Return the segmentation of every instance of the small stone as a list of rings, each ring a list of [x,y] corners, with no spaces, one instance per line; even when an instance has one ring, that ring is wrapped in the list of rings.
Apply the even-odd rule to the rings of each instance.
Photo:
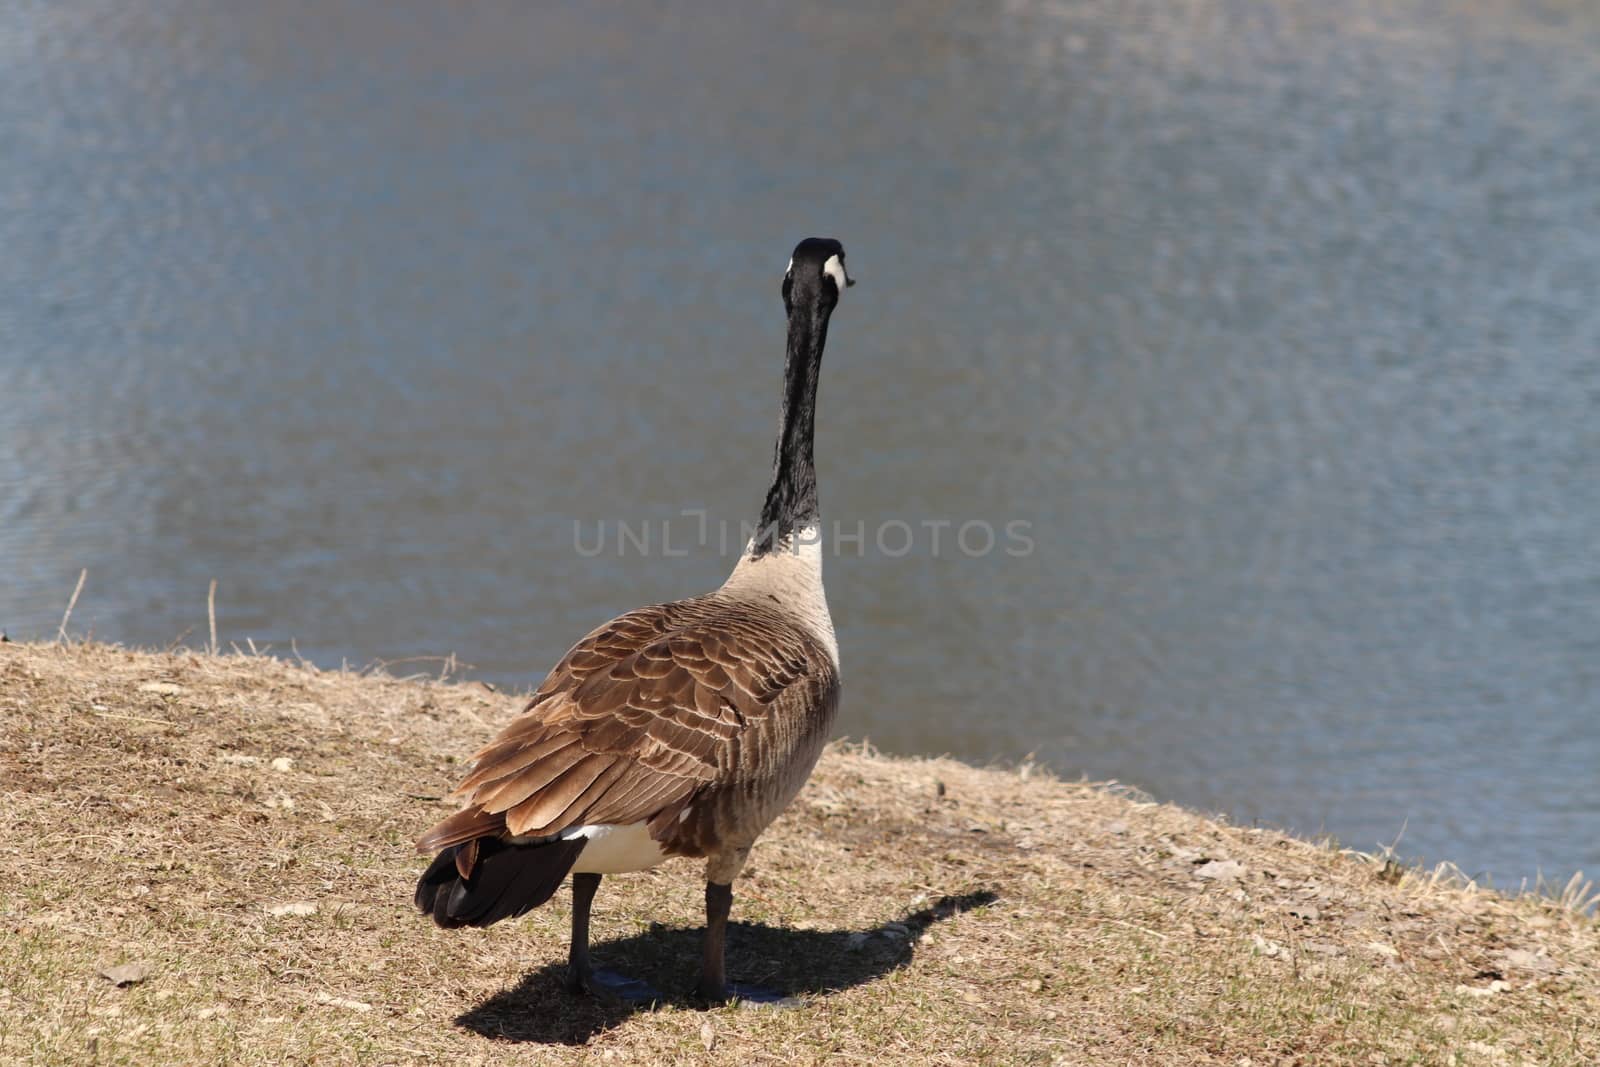
[[[1558,973],[1560,968],[1548,955],[1525,949],[1511,949],[1501,953],[1501,958],[1505,965],[1509,967],[1544,974]]]
[[[138,688],[140,692],[148,693],[165,696],[177,696],[184,693],[183,687],[172,683],[156,682],[142,683]]]
[[[304,917],[316,914],[319,906],[312,902],[291,902],[265,908],[267,914],[274,917]]]
[[[1218,881],[1228,881],[1235,880],[1243,876],[1246,868],[1236,860],[1210,860],[1196,867],[1193,872],[1195,877],[1207,880]]]
[[[1503,980],[1497,979],[1490,982],[1485,987],[1473,987],[1462,984],[1455,987],[1456,993],[1480,997],[1487,997],[1511,990],[1510,984]]]
[[[1277,958],[1285,954],[1284,946],[1257,933],[1252,933],[1251,938],[1256,951],[1266,958]]]
[[[288,757],[279,756],[271,760],[269,766],[273,771],[281,773],[287,773],[293,768],[293,760]]]
[[[364,1013],[372,1010],[372,1004],[352,999],[339,997],[323,992],[319,992],[316,997],[318,1003],[333,1006]]]
[[[149,976],[150,969],[147,964],[137,962],[100,969],[99,974],[119,988],[122,988],[142,982]]]

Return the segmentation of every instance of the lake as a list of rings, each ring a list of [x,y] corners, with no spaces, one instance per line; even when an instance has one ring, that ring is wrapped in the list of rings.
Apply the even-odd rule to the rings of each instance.
[[[1126,781],[1159,798],[1429,861],[1448,859],[1503,886],[1600,868],[1600,298],[1600,9],[1590,4],[1328,0],[1033,3],[554,5],[363,0],[265,4],[123,1],[10,5],[0,23],[0,623],[13,639],[52,638],[82,567],[89,571],[71,630],[141,647],[206,641],[206,587],[216,578],[219,640],[315,660],[437,673],[453,652],[465,677],[528,687],[588,628],[626,608],[707,590],[729,570],[769,475],[783,345],[779,279],[795,240],[839,236],[858,280],[835,315],[819,399],[818,456],[823,513],[844,532],[826,569],[846,681],[840,729],[890,751],[1042,763],[1065,775]]]

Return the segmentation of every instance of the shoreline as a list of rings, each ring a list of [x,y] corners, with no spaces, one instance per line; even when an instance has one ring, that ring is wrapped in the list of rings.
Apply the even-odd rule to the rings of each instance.
[[[0,843],[0,952],[0,1060],[273,1064],[331,1057],[362,1062],[580,1061],[793,1063],[898,1055],[914,1063],[1592,1063],[1600,1061],[1600,921],[1583,911],[1593,894],[1575,879],[1562,898],[1504,894],[1457,879],[1446,864],[1426,871],[1261,828],[1245,828],[1091,783],[1060,781],[1033,767],[978,768],[947,759],[884,757],[863,746],[832,743],[800,798],[756,846],[749,876],[736,883],[729,974],[791,991],[803,1004],[793,1011],[693,1010],[685,996],[699,936],[699,864],[679,861],[650,874],[607,879],[596,905],[596,961],[646,977],[669,998],[660,1009],[627,1013],[564,993],[566,893],[522,919],[474,933],[436,931],[410,908],[411,885],[424,864],[408,841],[436,817],[469,755],[521,705],[485,686],[321,670],[264,656],[137,652],[98,644],[0,644],[0,791],[10,823]],[[143,975],[120,987],[100,972],[131,964]]]

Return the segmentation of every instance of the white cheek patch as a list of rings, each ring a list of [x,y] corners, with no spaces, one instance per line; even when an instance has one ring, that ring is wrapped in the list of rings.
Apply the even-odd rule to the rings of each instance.
[[[834,280],[837,291],[841,294],[847,286],[847,277],[841,259],[837,254],[828,258],[823,266],[823,273]]]

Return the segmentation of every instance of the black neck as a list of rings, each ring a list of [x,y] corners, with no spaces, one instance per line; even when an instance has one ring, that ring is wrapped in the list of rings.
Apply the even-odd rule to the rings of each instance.
[[[800,299],[790,304],[785,378],[780,427],[775,449],[774,473],[753,543],[752,558],[757,558],[774,550],[796,530],[815,523],[819,517],[816,477],[813,461],[814,409],[820,365],[827,332],[830,309],[817,300]]]

